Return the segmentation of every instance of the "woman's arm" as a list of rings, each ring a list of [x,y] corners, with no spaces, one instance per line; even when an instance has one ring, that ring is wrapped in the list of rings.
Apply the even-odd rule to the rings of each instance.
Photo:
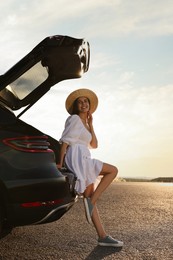
[[[90,146],[93,148],[97,148],[98,146],[98,142],[93,126],[93,118],[91,113],[89,111],[88,113],[88,123],[92,137],[92,139],[90,143]]]
[[[58,168],[62,168],[63,166],[64,159],[68,145],[67,143],[62,142],[60,150],[60,154],[59,163],[57,165]]]

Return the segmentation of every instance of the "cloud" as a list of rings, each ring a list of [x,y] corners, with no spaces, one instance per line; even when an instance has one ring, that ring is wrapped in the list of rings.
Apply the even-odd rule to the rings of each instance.
[[[133,36],[138,37],[150,37],[167,35],[171,35],[173,32],[173,2],[168,0],[164,1],[159,1],[149,0],[145,1],[137,0],[131,1],[111,0],[107,1],[101,0],[94,1],[90,0],[86,1],[78,1],[74,3],[73,1],[61,0],[24,1],[8,0],[0,3],[1,13],[0,21],[1,25],[0,31],[1,37],[1,49],[0,53],[3,60],[4,53],[11,51],[10,55],[6,56],[6,63],[11,64],[15,62],[32,48],[46,36],[56,34],[63,34],[75,37],[87,37],[91,42],[94,41],[92,49],[97,40],[99,46],[99,42],[107,44],[111,38],[112,39],[116,40],[116,38]],[[3,64],[6,68],[9,65]]]
[[[42,40],[49,35],[60,34],[76,37],[86,37],[91,46],[91,60],[89,72],[80,79],[62,82],[55,87],[21,118],[52,136],[59,138],[64,125],[65,120],[68,115],[64,107],[64,102],[67,95],[76,88],[85,87],[93,89],[99,96],[99,106],[97,111],[94,115],[94,121],[100,147],[95,153],[96,157],[112,163],[125,159],[129,168],[128,160],[136,159],[144,164],[147,156],[157,158],[172,156],[171,148],[173,144],[172,136],[173,122],[171,118],[173,111],[173,95],[171,55],[171,42],[165,41],[165,36],[173,36],[173,2],[169,0],[162,1],[150,0],[136,0],[132,1],[126,0],[86,0],[82,1],[56,0],[24,1],[10,0],[0,2],[1,14],[0,18],[1,26],[0,31],[1,37],[0,42],[1,46],[0,50],[1,62],[0,72],[3,73],[17,62]],[[140,167],[140,163],[132,164],[136,167]],[[160,66],[152,67],[154,62]],[[49,108],[44,106],[49,103]],[[45,117],[47,120],[45,125]]]
[[[96,70],[105,69],[108,67],[113,66],[117,66],[119,63],[119,61],[111,58],[113,57],[111,56],[109,56],[108,53],[100,52],[95,52],[97,53],[93,53],[93,57],[91,57],[92,61],[90,65],[90,69],[92,70]]]
[[[99,5],[99,1],[97,1],[97,8],[99,8],[95,14],[95,15],[89,17],[89,23],[92,24],[92,30],[88,26],[88,31],[86,28],[86,33],[91,37],[125,37],[131,35],[137,37],[150,37],[168,35],[172,35],[173,31],[172,25],[173,21],[173,1],[154,1],[156,0],[147,1],[137,0],[131,1],[125,0],[127,1],[110,1],[108,5]]]
[[[138,0],[130,1],[126,0],[124,1],[120,0],[108,1],[100,0],[94,1],[90,0],[86,1],[78,1],[74,3],[73,1],[61,0],[24,1],[8,0],[0,4],[2,14],[0,19],[2,31],[2,28],[10,30],[10,34],[14,30],[25,30],[29,35],[31,32],[37,36],[41,35],[46,31],[59,31],[59,29],[65,25],[67,30],[68,30],[67,24],[69,24],[69,29],[74,30],[72,25],[75,25],[76,29],[76,34],[80,34],[82,32],[89,37],[113,37],[126,36],[131,34],[138,36],[151,36],[168,35],[173,33],[172,22],[173,24],[173,2],[168,0],[164,1],[147,0],[147,1]],[[81,22],[76,22],[80,19]]]
[[[101,149],[106,149],[105,154],[109,154],[109,151],[114,151],[112,155],[119,160],[125,158],[123,157],[134,159],[143,156],[161,156],[165,157],[165,151],[173,145],[172,133],[173,123],[170,119],[170,115],[173,111],[173,85],[168,85],[160,87],[157,86],[137,88],[131,85],[128,88],[127,84],[123,87],[111,89],[107,88],[107,92],[102,90],[103,88],[97,90],[99,97],[98,119],[96,116],[96,128],[100,139],[102,143],[101,145]],[[113,157],[110,153],[109,159],[113,161]],[[101,133],[99,129],[102,129]]]
[[[128,83],[126,84],[130,84],[133,80],[135,73],[131,71],[129,72],[130,71],[126,71],[122,73],[121,73],[118,81],[118,85],[124,84]]]

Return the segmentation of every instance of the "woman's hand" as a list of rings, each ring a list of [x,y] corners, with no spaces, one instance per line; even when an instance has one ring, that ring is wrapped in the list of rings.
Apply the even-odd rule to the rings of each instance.
[[[92,137],[92,139],[90,143],[90,146],[93,148],[97,148],[98,146],[98,142],[94,131],[93,124],[93,117],[91,113],[90,112],[89,110],[87,118],[88,122],[88,123]]]
[[[60,169],[62,168],[62,166],[59,162],[59,164],[57,164],[57,168]]]
[[[88,125],[91,126],[92,126],[93,121],[93,117],[90,111],[88,111],[87,117]]]

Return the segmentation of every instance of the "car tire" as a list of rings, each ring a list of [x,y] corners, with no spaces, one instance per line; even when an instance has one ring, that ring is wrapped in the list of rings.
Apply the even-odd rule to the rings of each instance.
[[[4,216],[3,212],[4,213],[2,205],[0,205],[0,239],[6,236],[12,231],[12,227],[8,225],[6,225],[8,224],[4,222]]]
[[[0,239],[2,237],[3,225],[3,214],[2,207],[0,204]]]

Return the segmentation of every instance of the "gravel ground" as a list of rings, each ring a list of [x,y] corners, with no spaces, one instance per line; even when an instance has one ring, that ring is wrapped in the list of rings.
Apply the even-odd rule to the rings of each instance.
[[[48,224],[36,226],[19,227],[14,229],[8,236],[0,240],[0,260],[62,260],[81,260],[99,260],[103,259],[132,260],[173,260],[173,205],[172,201],[173,195],[173,185],[153,183],[130,183],[113,183],[102,196],[98,202],[98,206],[103,223],[108,233],[114,237],[124,242],[124,247],[121,249],[101,247],[97,246],[97,236],[94,228],[86,222],[82,198],[58,221]]]

